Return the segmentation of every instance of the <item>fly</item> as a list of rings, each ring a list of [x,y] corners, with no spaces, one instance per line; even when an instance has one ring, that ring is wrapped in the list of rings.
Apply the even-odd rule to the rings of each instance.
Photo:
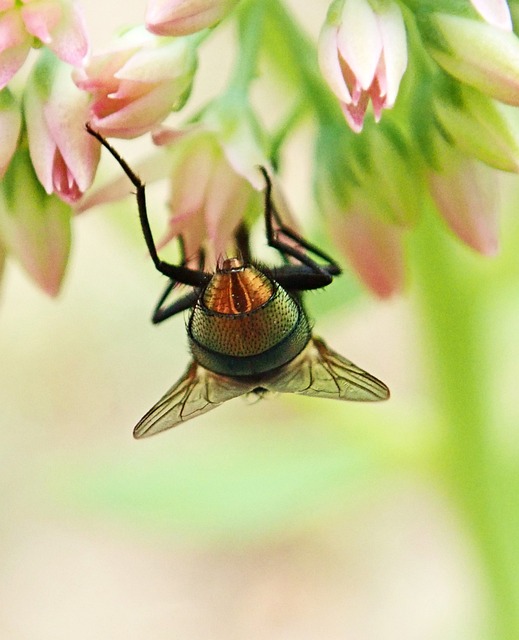
[[[236,236],[242,257],[224,259],[213,272],[167,263],[158,256],[147,213],[145,186],[117,151],[96,131],[87,124],[86,128],[114,157],[135,187],[141,228],[151,257],[157,270],[169,278],[169,282],[154,311],[152,321],[158,324],[180,312],[190,310],[187,326],[188,339],[193,359],[184,374],[146,414],[134,428],[134,438],[147,437],[168,429],[213,409],[232,398],[251,393],[261,396],[269,391],[354,401],[379,401],[389,398],[389,390],[384,383],[329,348],[323,340],[312,335],[310,324],[302,303],[302,292],[327,286],[341,270],[336,262],[328,255],[283,224],[272,200],[272,182],[265,168],[260,167],[266,182],[264,216],[268,245],[278,250],[285,259],[297,260],[267,269],[254,264],[249,257],[247,234],[241,228]],[[192,287],[191,291],[166,306],[166,300],[177,283]],[[325,263],[318,263],[312,255]]]

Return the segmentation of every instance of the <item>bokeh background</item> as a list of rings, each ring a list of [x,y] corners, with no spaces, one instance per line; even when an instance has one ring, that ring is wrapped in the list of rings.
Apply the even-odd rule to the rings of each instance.
[[[326,291],[308,294],[308,305],[318,331],[332,347],[386,382],[392,390],[391,402],[372,406],[278,396],[254,403],[240,398],[171,432],[138,443],[131,438],[132,426],[182,373],[189,359],[182,316],[154,328],[148,320],[164,283],[146,255],[133,200],[83,213],[75,220],[73,256],[60,298],[52,301],[36,290],[14,264],[8,264],[0,299],[0,636],[9,640],[220,639],[464,640],[505,638],[492,624],[496,588],[503,587],[503,607],[512,607],[519,588],[513,563],[517,528],[518,448],[519,309],[517,191],[514,181],[502,179],[502,251],[495,259],[479,258],[446,234],[440,242],[459,276],[451,284],[455,295],[465,296],[470,315],[472,295],[485,310],[477,335],[451,335],[452,346],[473,339],[485,347],[484,378],[480,391],[489,408],[486,438],[491,445],[501,501],[494,503],[501,530],[476,534],[437,457],[445,421],[437,382],[442,373],[433,357],[422,285],[429,274],[418,254],[431,233],[443,232],[442,223],[427,218],[408,245],[408,285],[403,297],[382,302],[370,298],[348,272]],[[304,155],[307,142],[303,134],[285,154],[284,188],[289,201],[310,232],[329,242],[317,222]],[[121,23],[121,5],[114,0],[84,0],[94,50],[106,45]],[[227,60],[233,58],[232,33],[222,30],[218,57],[208,55],[202,62],[193,98],[216,92]],[[289,3],[314,37],[326,13],[327,1],[303,8],[294,0]],[[165,194],[159,188],[149,191],[156,221],[163,224]],[[135,3],[124,6],[124,24],[141,21],[144,8]],[[138,154],[134,142],[117,145],[130,157]],[[512,579],[496,577],[506,557]],[[452,383],[464,388],[463,375]],[[106,172],[117,170],[106,160]],[[504,553],[493,562],[495,549]]]

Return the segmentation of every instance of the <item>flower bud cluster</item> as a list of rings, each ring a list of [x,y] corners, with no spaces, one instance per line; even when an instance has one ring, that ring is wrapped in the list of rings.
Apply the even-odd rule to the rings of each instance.
[[[70,247],[70,207],[92,183],[100,152],[84,133],[84,122],[88,117],[88,97],[72,83],[70,70],[81,65],[88,55],[89,46],[81,9],[77,3],[65,0],[3,0],[0,4],[0,253],[13,255],[38,285],[50,295],[57,295],[65,271]],[[28,79],[22,95],[7,85],[16,82],[16,76],[32,48],[42,49]]]
[[[341,152],[330,143],[317,145],[316,180],[318,201],[328,210],[335,237],[348,238],[339,242],[363,281],[379,295],[388,295],[402,288],[403,252],[400,239],[411,227],[430,198],[453,232],[466,244],[482,254],[493,255],[498,249],[498,211],[496,179],[489,168],[518,173],[519,169],[519,123],[514,107],[519,106],[519,39],[513,32],[509,4],[504,0],[468,0],[456,3],[448,2],[422,3],[409,0],[405,7],[394,0],[337,0],[330,8],[319,42],[319,60],[322,74],[335,95],[352,132],[361,133],[362,146],[344,132],[334,138]],[[365,125],[371,107],[375,122],[380,121],[383,109],[395,108],[391,118],[376,127]],[[326,137],[322,130],[329,125],[322,123],[320,138]],[[393,232],[388,235],[388,225],[393,225]],[[353,250],[363,244],[363,251]]]
[[[68,254],[70,215],[103,200],[123,196],[118,182],[90,192],[100,157],[99,143],[85,131],[85,122],[106,137],[135,138],[151,132],[158,159],[152,177],[170,178],[170,224],[162,242],[181,235],[188,255],[203,252],[209,262],[224,252],[240,224],[249,224],[260,204],[261,176],[256,167],[282,156],[281,148],[304,111],[312,114],[316,123],[315,182],[317,200],[335,237],[361,278],[375,292],[386,297],[403,287],[403,239],[420,217],[422,208],[432,201],[452,231],[466,244],[484,254],[493,254],[498,248],[497,205],[488,173],[491,169],[519,173],[519,127],[515,110],[519,105],[519,39],[514,33],[509,4],[504,0],[437,0],[332,0],[314,49],[283,9],[281,0],[265,3],[255,0],[148,0],[144,25],[126,30],[106,51],[91,54],[79,4],[72,0],[0,0],[0,255],[11,252],[46,291],[57,293]],[[170,114],[183,108],[191,93],[198,62],[198,47],[227,16],[237,19],[239,46],[235,70],[227,90],[191,115],[188,125],[168,129],[162,125]],[[260,54],[268,58],[288,80],[282,88],[293,111],[272,134],[262,130],[253,108],[250,87],[257,77]],[[38,234],[50,244],[46,252],[27,235],[31,218],[14,205],[24,175],[24,196],[54,222],[44,225]],[[22,91],[17,87],[18,73],[32,47],[40,50]]]
[[[86,132],[85,123],[89,122],[106,135],[130,138],[141,135],[159,124],[173,110],[181,108],[188,96],[196,66],[196,46],[191,38],[163,38],[140,29],[133,29],[121,36],[108,53],[89,56],[88,40],[80,7],[70,0],[2,0],[0,4],[0,180],[0,197],[2,204],[0,215],[0,245],[3,257],[9,251],[45,291],[55,294],[59,289],[69,251],[71,206],[78,202],[92,184],[100,157],[100,145]],[[22,66],[32,46],[41,49],[22,92],[13,90],[8,86]],[[48,221],[38,232],[29,232],[28,221]],[[21,200],[14,192],[21,189],[20,176],[24,176],[23,191],[24,210],[18,206]],[[44,242],[48,242],[48,251],[41,250]],[[149,8],[151,12],[157,4],[152,2]],[[224,17],[221,12],[211,20]]]

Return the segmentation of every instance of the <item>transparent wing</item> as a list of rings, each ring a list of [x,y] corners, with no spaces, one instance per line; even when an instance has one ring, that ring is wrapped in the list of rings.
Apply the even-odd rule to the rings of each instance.
[[[378,401],[388,399],[390,394],[388,387],[384,383],[329,348],[321,339],[313,337],[301,355],[294,360],[281,370],[264,385],[268,390],[287,393],[294,393],[325,398],[354,401]]]
[[[212,373],[192,362],[182,377],[148,412],[135,427],[133,434],[135,438],[147,437],[176,426],[181,423],[211,410],[226,401],[250,391],[251,387],[230,378],[226,378]]]

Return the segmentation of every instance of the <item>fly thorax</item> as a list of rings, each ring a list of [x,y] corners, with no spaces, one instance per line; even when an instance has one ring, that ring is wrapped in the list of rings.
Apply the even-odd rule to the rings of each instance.
[[[189,323],[188,331],[194,358],[199,364],[212,371],[230,376],[253,375],[269,371],[285,364],[301,352],[311,338],[308,321],[299,301],[254,266],[242,264],[238,259],[225,260],[222,267],[213,277],[193,310]]]

